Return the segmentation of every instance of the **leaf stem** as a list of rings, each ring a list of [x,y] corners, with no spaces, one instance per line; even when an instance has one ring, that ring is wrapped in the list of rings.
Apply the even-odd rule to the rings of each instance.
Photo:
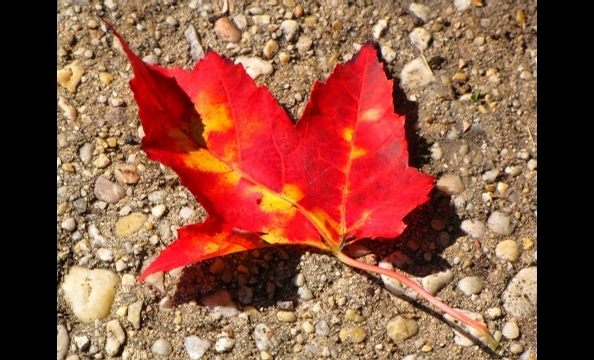
[[[377,273],[393,278],[414,290],[437,308],[453,317],[463,323],[477,330],[485,339],[488,346],[494,351],[496,350],[499,345],[487,328],[482,324],[459,311],[449,306],[438,299],[433,295],[427,291],[420,285],[401,273],[379,267],[379,266],[363,263],[351,258],[342,252],[337,252],[336,255],[339,260],[348,265],[361,270]]]

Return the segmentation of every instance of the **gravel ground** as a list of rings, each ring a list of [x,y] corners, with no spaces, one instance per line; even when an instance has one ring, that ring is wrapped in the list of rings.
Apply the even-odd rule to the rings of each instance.
[[[331,0],[310,1],[276,0],[247,2],[230,0],[226,9],[223,1],[190,0],[107,1],[59,0],[57,6],[57,235],[57,359],[325,359],[536,359],[536,257],[537,129],[536,125],[537,1],[450,0],[413,3],[407,1]],[[300,118],[315,80],[325,80],[336,64],[346,61],[369,39],[375,39],[390,76],[397,79],[394,94],[397,112],[406,115],[411,164],[439,179],[430,201],[407,217],[408,229],[395,241],[361,241],[370,251],[361,261],[389,263],[417,280],[451,306],[473,313],[501,340],[501,348],[494,353],[413,294],[380,277],[350,269],[331,256],[307,248],[281,247],[232,255],[194,265],[136,283],[143,266],[176,238],[176,228],[205,219],[205,212],[170,169],[147,159],[139,144],[142,134],[136,106],[128,84],[133,72],[116,39],[99,20],[98,14],[113,24],[140,56],[155,64],[191,69],[207,46],[234,60],[241,60],[259,84],[266,85],[294,120]]]

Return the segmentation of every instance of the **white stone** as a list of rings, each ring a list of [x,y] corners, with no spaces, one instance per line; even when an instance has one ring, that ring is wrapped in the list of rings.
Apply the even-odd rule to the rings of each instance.
[[[92,322],[97,319],[101,319],[109,315],[110,309],[114,299],[117,288],[120,283],[120,279],[118,275],[112,271],[101,269],[91,270],[77,266],[73,266],[65,277],[61,287],[64,292],[64,297],[76,317],[83,322]]]
[[[462,291],[465,295],[469,296],[474,294],[478,294],[483,289],[483,285],[481,280],[477,277],[465,277],[458,282],[458,289]]]
[[[382,19],[377,22],[373,29],[373,36],[375,39],[379,39],[382,36],[386,29],[388,24],[387,20],[383,19]]]
[[[478,339],[482,339],[482,335],[478,331],[471,327],[468,327],[464,324],[462,324],[456,320],[449,314],[445,314],[444,316],[448,321],[453,322],[457,324],[474,338],[468,338],[465,334],[458,331],[456,327],[452,327],[454,334],[454,342],[458,345],[468,347],[475,345],[474,339]],[[459,311],[471,318],[486,326],[484,319],[481,315],[477,313],[473,313],[465,310],[457,309]]]
[[[294,38],[296,38],[299,32],[299,24],[294,20],[286,20],[281,23],[280,28],[282,31],[284,35],[287,42],[291,42]]]
[[[70,340],[69,337],[66,327],[63,325],[58,325],[57,330],[57,359],[60,360],[64,360],[68,352]]]
[[[429,292],[434,295],[442,288],[448,284],[452,281],[454,277],[453,272],[449,269],[438,273],[429,275],[424,277],[422,281],[423,288]]]
[[[410,62],[405,65],[400,74],[400,78],[403,84],[413,88],[425,86],[432,82],[434,79],[434,75],[421,58],[416,58]]]
[[[510,235],[513,231],[515,229],[515,225],[511,222],[509,217],[503,213],[499,211],[494,211],[489,217],[487,221],[488,228],[494,232],[500,235]]]
[[[460,176],[453,174],[445,174],[438,179],[436,185],[437,189],[448,195],[456,195],[460,193],[465,190],[465,187]]]
[[[471,0],[453,0],[453,4],[458,9],[456,10],[463,11],[467,9],[471,6]]]
[[[186,351],[191,359],[194,360],[202,358],[211,345],[208,340],[199,338],[195,335],[191,335],[184,339],[184,344]]]
[[[254,339],[258,350],[263,351],[270,350],[275,348],[279,345],[279,341],[274,334],[274,332],[265,324],[261,323],[257,324],[254,330]]]
[[[516,322],[514,321],[508,321],[510,322],[506,322],[501,331],[503,336],[508,339],[515,339],[520,336],[520,331],[518,326]]]
[[[257,57],[250,57],[240,56],[235,59],[235,64],[241,63],[244,67],[248,75],[253,79],[255,79],[261,75],[265,75],[273,73],[273,66],[269,63]]]
[[[409,10],[416,16],[425,22],[429,19],[430,9],[426,5],[415,3],[411,3],[409,7]]]
[[[173,349],[171,344],[168,340],[161,338],[160,338],[155,341],[156,342],[152,345],[151,350],[154,354],[164,356],[168,356],[172,353]]]
[[[486,231],[486,226],[481,221],[474,219],[467,219],[461,222],[461,230],[463,231],[471,237],[475,239],[482,238]]]
[[[416,27],[409,35],[409,39],[415,48],[422,52],[428,48],[430,40],[431,40],[432,36],[430,32],[421,27]]]
[[[226,317],[231,317],[236,316],[239,312],[235,303],[233,302],[231,294],[225,289],[221,289],[211,294],[205,296],[201,299],[201,303],[208,308],[209,311],[219,313]]]

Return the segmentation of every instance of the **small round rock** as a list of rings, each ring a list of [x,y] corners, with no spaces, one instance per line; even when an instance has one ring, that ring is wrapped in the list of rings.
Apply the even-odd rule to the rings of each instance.
[[[496,247],[496,256],[501,259],[507,261],[514,262],[518,261],[520,254],[519,247],[517,243],[513,240],[506,240],[499,243]]]
[[[387,323],[387,335],[395,342],[405,340],[417,334],[418,332],[418,323],[414,319],[410,319],[400,316],[396,316]]]
[[[153,345],[152,344],[151,350],[155,355],[169,356],[172,352],[173,351],[171,343],[167,340],[162,338],[157,339]]]
[[[465,295],[469,296],[474,294],[478,294],[483,288],[483,284],[481,280],[477,277],[465,277],[458,282],[458,289],[462,291]]]
[[[76,228],[76,220],[73,218],[69,218],[65,220],[61,223],[62,230],[63,229],[69,232],[73,232]]]
[[[520,331],[518,326],[516,322],[514,321],[509,321],[504,325],[502,330],[501,331],[504,337],[508,339],[515,339],[520,336]]]

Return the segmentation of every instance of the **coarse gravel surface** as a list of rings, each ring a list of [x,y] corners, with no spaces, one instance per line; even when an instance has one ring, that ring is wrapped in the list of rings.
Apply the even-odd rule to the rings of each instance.
[[[470,0],[423,1],[319,0],[218,1],[196,0],[57,0],[57,345],[58,359],[368,359],[536,359],[537,143],[536,108],[537,50],[537,2]],[[458,326],[452,324],[420,297],[375,275],[351,269],[329,254],[306,248],[283,246],[225,256],[136,282],[143,267],[176,238],[176,228],[203,220],[207,215],[171,169],[147,159],[140,145],[142,130],[129,84],[133,71],[119,44],[98,16],[110,21],[143,60],[162,66],[190,69],[208,47],[229,58],[241,61],[259,85],[266,85],[294,120],[300,117],[315,81],[326,79],[336,64],[349,60],[367,40],[374,39],[389,76],[395,79],[395,111],[406,116],[411,165],[439,178],[430,201],[406,217],[407,229],[396,241],[360,241],[370,252],[358,260],[374,263],[388,263],[422,283],[446,303],[481,318],[502,344],[494,353]]]

